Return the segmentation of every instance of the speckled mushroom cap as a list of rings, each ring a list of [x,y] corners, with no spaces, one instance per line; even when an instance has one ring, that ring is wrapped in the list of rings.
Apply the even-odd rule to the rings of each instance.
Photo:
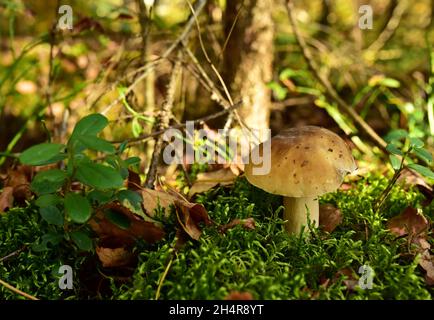
[[[250,183],[270,193],[291,197],[315,197],[336,190],[342,183],[345,174],[354,171],[357,167],[347,144],[336,134],[326,129],[314,126],[305,126],[305,127],[286,129],[271,139],[271,168],[269,174],[263,175],[254,175],[251,170],[256,166],[250,160],[245,166],[245,175]],[[259,149],[259,155],[263,154],[263,143],[255,147]]]

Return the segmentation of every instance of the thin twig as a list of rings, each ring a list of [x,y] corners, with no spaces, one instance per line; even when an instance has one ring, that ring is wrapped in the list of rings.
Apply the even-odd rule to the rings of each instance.
[[[196,26],[198,30],[198,35],[201,48],[204,55],[210,67],[213,71],[217,77],[220,83],[224,90],[224,92],[230,105],[233,105],[233,100],[225,83],[222,77],[212,62],[208,55],[204,44],[202,39],[199,21],[197,19],[197,15],[194,9],[189,0],[186,0],[195,19]],[[239,115],[237,111],[233,112],[241,126],[251,131],[247,125],[242,119]],[[232,121],[232,117],[230,113],[228,120],[229,119],[225,126],[226,131],[230,125]]]
[[[52,101],[51,96],[52,92],[52,88],[54,77],[54,50],[56,39],[57,18],[55,18],[52,23],[52,25],[49,34],[49,42],[50,46],[49,57],[49,65],[47,85],[45,95],[46,104],[49,111],[52,117],[54,118],[54,114],[52,106]],[[57,17],[58,9],[60,5],[60,0],[57,1],[55,8],[55,17]],[[59,130],[55,128],[56,132],[58,136]]]
[[[321,73],[314,61],[311,53],[298,29],[294,13],[294,6],[291,0],[287,0],[287,10],[291,25],[298,44],[301,48],[302,54],[306,61],[310,69],[325,89],[326,95],[337,103],[338,107],[347,113],[369,137],[377,144],[380,149],[384,151],[387,144],[364,120],[359,114],[341,98],[328,80]]]
[[[5,256],[1,258],[0,259],[0,263],[1,263],[17,255],[23,251],[24,249],[25,251],[26,246],[23,246],[23,247]]]
[[[136,3],[139,11],[138,16],[141,29],[142,44],[141,59],[141,63],[145,62],[148,43],[148,37],[150,32],[151,20],[151,13],[152,15],[153,5],[150,9],[148,14],[147,9],[143,0],[136,0]]]
[[[39,299],[18,289],[15,287],[0,279],[0,284],[2,285],[11,291],[24,297],[31,300],[39,300]]]
[[[154,69],[160,62],[168,58],[173,51],[181,44],[185,42],[188,38],[191,30],[195,22],[195,17],[193,14],[189,19],[183,31],[180,35],[164,53],[157,59],[153,61],[146,65],[142,74],[138,75],[136,79],[128,86],[124,92],[124,95],[128,95],[141,81],[147,77],[148,73]],[[195,11],[198,15],[203,9],[207,1],[208,0],[199,0],[195,6]],[[123,98],[120,96],[107,106],[102,113],[105,114],[114,106],[118,104]]]
[[[165,101],[164,102],[160,113],[157,119],[156,125],[157,131],[164,131],[168,128],[174,102],[175,94],[177,86],[179,76],[181,72],[181,63],[179,59],[175,64],[173,68],[169,84],[168,85]],[[154,149],[145,184],[146,188],[153,188],[154,183],[156,175],[158,162],[163,144],[163,136],[159,135],[155,143]]]
[[[167,276],[167,275],[172,264],[174,259],[174,256],[172,255],[171,259],[170,259],[168,264],[167,264],[166,268],[159,281],[159,282],[155,298],[155,300],[158,300],[160,296],[161,289],[164,281]]]
[[[380,34],[377,39],[373,42],[371,44],[366,50],[368,52],[375,58],[376,55],[394,35],[396,31],[399,26],[403,16],[408,7],[408,0],[400,0],[398,4],[394,9],[392,15],[385,28]]]

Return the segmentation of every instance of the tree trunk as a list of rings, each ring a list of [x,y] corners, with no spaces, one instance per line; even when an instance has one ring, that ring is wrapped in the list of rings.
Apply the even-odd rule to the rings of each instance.
[[[269,128],[269,120],[271,100],[271,90],[267,87],[267,83],[272,80],[273,46],[273,38],[274,34],[273,23],[271,14],[273,9],[274,0],[232,0],[227,2],[227,7],[225,13],[225,34],[229,39],[224,54],[225,70],[224,74],[226,82],[230,86],[234,101],[242,98],[243,106],[239,111],[241,117],[250,128],[255,129]]]

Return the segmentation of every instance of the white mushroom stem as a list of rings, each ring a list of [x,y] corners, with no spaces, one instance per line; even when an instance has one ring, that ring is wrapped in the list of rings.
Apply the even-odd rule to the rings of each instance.
[[[308,225],[308,219],[310,219],[312,226],[317,227],[319,226],[319,205],[317,197],[300,197],[296,198],[292,197],[284,197],[283,201],[285,209],[283,218],[287,221],[285,225],[286,229],[289,234],[299,234],[305,225],[305,231],[307,231]]]

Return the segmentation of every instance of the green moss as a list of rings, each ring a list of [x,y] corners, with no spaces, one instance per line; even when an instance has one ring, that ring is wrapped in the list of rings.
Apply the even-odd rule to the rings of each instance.
[[[283,229],[281,197],[270,195],[252,186],[244,179],[238,179],[233,187],[215,189],[198,196],[196,201],[204,204],[213,220],[218,224],[225,224],[236,218],[254,217],[256,224],[256,230],[248,230],[239,225],[222,234],[214,226],[204,227],[200,241],[188,241],[176,255],[161,289],[160,299],[223,299],[231,290],[248,291],[258,299],[431,299],[434,291],[424,283],[424,272],[418,265],[418,259],[409,253],[406,239],[396,239],[386,228],[386,223],[389,218],[398,214],[407,206],[421,207],[422,196],[416,189],[404,190],[399,186],[394,187],[381,212],[373,213],[372,206],[389,181],[385,177],[369,176],[353,184],[352,189],[322,196],[321,202],[333,204],[340,208],[344,216],[343,222],[330,234],[316,230],[310,238],[290,236]],[[75,279],[74,291],[61,291],[58,287],[56,273],[60,264],[73,264],[74,270],[87,269],[98,275],[98,268],[93,259],[87,259],[65,244],[47,252],[35,253],[29,247],[46,232],[48,227],[31,208],[25,210],[14,210],[0,218],[0,258],[26,245],[28,249],[0,264],[0,278],[28,293],[47,299],[101,298],[110,299],[154,299],[159,281],[172,255],[175,238],[175,219],[173,215],[164,225],[168,233],[164,241],[151,245],[140,242],[135,249],[138,253],[138,263],[130,282],[120,285],[113,277],[110,291],[98,292],[81,277],[82,281]],[[375,272],[372,289],[347,289],[346,280],[352,280],[343,275],[343,270],[352,270],[354,274],[353,284],[357,284],[359,267],[368,264]],[[20,297],[0,286],[0,298],[11,299]],[[425,214],[432,220],[433,216],[433,205],[423,208]]]
[[[20,253],[0,263],[0,279],[27,293],[43,299],[72,299],[76,297],[80,287],[77,277],[74,277],[74,290],[68,290],[64,291],[59,288],[58,282],[61,275],[57,273],[61,265],[67,264],[71,266],[75,272],[79,267],[83,260],[71,247],[66,247],[62,245],[57,246],[51,250],[40,252],[36,252],[32,250],[32,245],[38,241],[40,237],[49,231],[49,226],[42,220],[37,212],[30,208],[28,209],[15,209],[0,217],[0,258],[12,253],[18,250],[22,249]],[[14,293],[0,285],[0,299],[23,299],[23,297]]]
[[[373,212],[372,205],[388,182],[387,178],[369,177],[358,182],[352,190],[327,195],[320,200],[337,205],[344,213],[344,221],[331,235],[316,231],[310,239],[287,235],[282,227],[280,198],[266,193],[250,185],[243,179],[239,179],[232,189],[220,188],[200,196],[197,200],[205,205],[212,219],[218,223],[228,223],[231,219],[253,217],[256,222],[256,230],[250,231],[238,226],[221,235],[214,227],[206,227],[200,241],[189,241],[176,256],[162,288],[160,299],[222,299],[232,290],[248,291],[257,299],[309,299],[314,297],[321,299],[430,299],[432,292],[425,284],[422,270],[418,267],[416,258],[406,255],[407,245],[404,238],[398,240],[385,229],[387,219],[401,212],[405,207],[418,205],[422,197],[416,190],[404,191],[399,185],[394,188],[382,211],[378,215]],[[140,248],[139,265],[131,283],[120,287],[113,286],[115,299],[154,299],[159,280],[166,267],[171,255],[171,246],[175,235],[172,231],[168,236],[169,241],[158,245],[155,252]],[[350,267],[354,271],[356,280],[359,267],[366,264],[373,268],[375,274],[372,289],[348,289],[343,281],[347,278],[337,272]],[[335,279],[326,286],[320,286],[327,279]]]

